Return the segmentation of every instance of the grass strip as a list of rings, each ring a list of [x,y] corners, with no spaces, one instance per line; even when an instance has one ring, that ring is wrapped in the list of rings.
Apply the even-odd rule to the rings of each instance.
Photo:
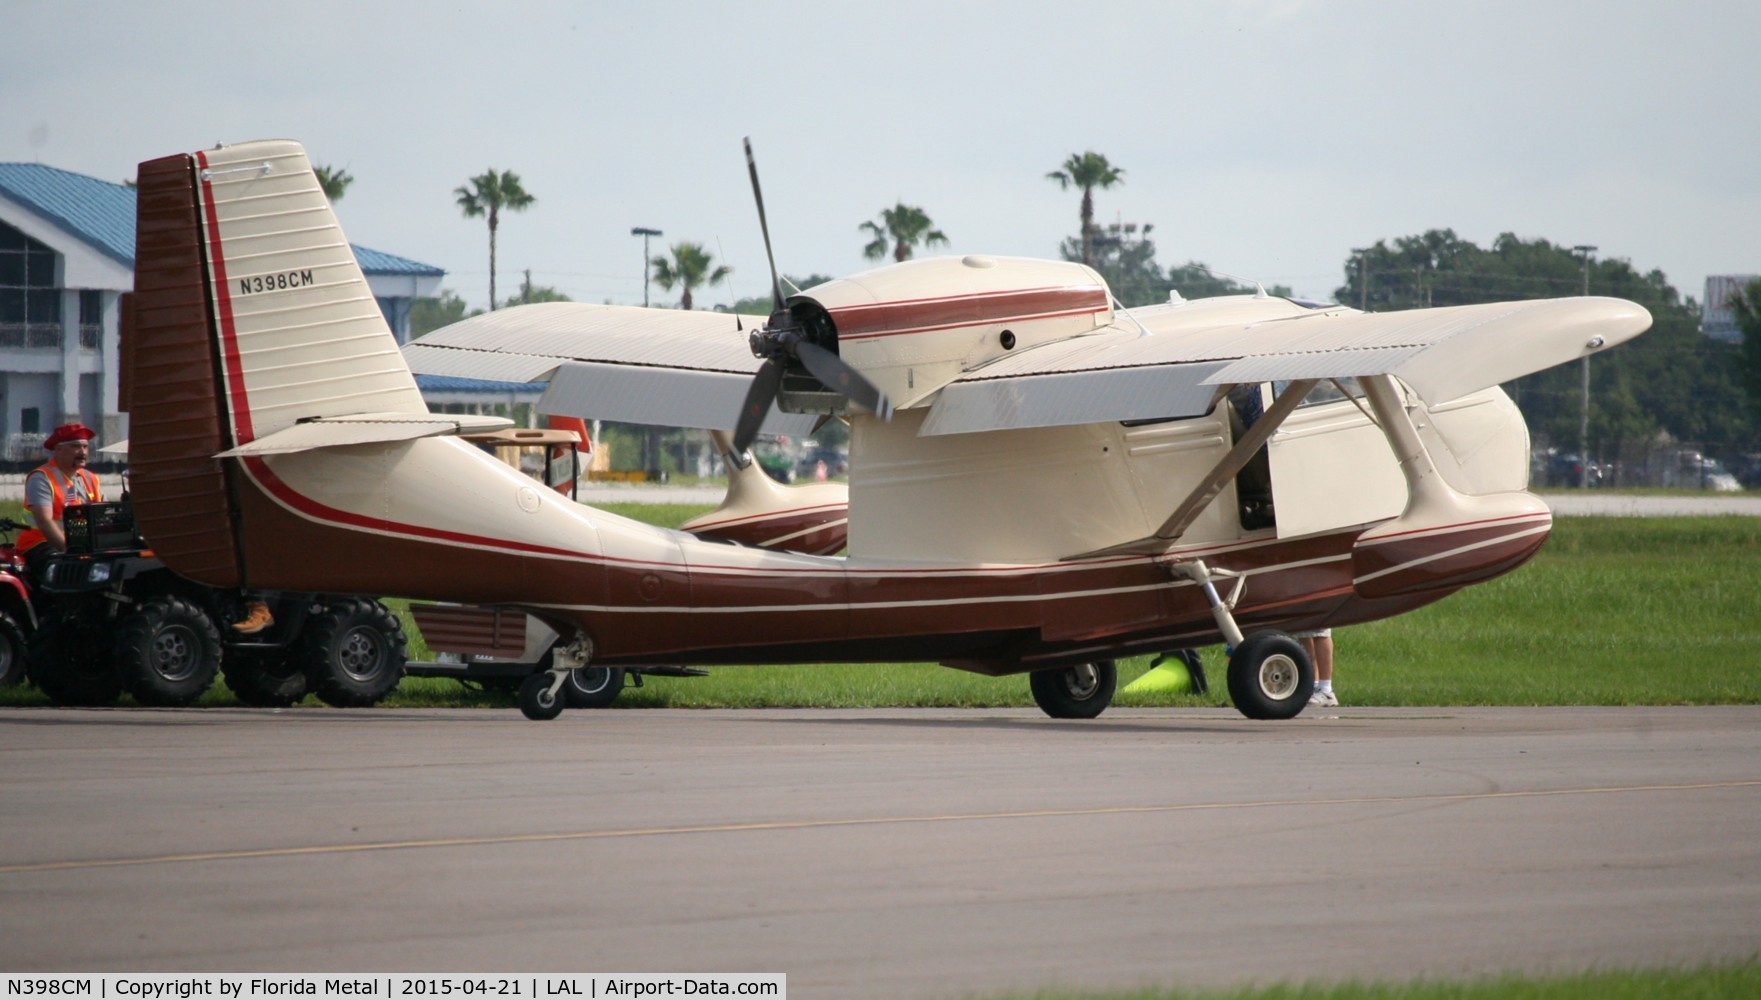
[[[1395,983],[1307,983],[1249,987],[1220,991],[1158,990],[1100,993],[1043,992],[1006,994],[995,1000],[1657,1000],[1740,1000],[1761,996],[1761,963],[1752,958],[1748,962],[1650,970],[1603,970],[1555,976],[1500,975],[1461,981],[1417,980]]]

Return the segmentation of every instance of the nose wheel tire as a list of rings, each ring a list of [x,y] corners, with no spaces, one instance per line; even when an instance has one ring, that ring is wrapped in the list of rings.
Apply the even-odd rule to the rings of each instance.
[[[1314,667],[1301,642],[1281,632],[1266,630],[1249,635],[1230,657],[1227,680],[1232,700],[1239,711],[1249,719],[1278,720],[1293,718],[1306,707],[1314,689]]]
[[[556,718],[564,709],[565,697],[560,688],[555,688],[553,673],[542,671],[526,677],[518,689],[517,700],[522,712],[529,720],[544,721]]]
[[[1030,689],[1037,704],[1049,717],[1061,719],[1092,719],[1102,713],[1112,700],[1117,684],[1116,663],[1110,659],[1065,667],[1035,671],[1029,675]]]

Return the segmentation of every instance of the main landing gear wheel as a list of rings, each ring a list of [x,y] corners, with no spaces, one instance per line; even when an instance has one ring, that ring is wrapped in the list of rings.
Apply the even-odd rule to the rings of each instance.
[[[565,696],[557,685],[555,675],[549,671],[540,671],[527,677],[520,685],[517,697],[522,713],[530,720],[545,721],[556,718],[563,711]]]
[[[578,708],[607,708],[618,696],[625,684],[626,677],[624,668],[588,666],[569,671],[563,685],[562,692],[569,707]]]
[[[1301,642],[1281,632],[1266,630],[1248,635],[1230,657],[1227,678],[1231,698],[1240,712],[1248,718],[1263,720],[1280,720],[1293,718],[1306,707],[1314,689],[1314,667]]]
[[[1036,703],[1049,717],[1061,719],[1092,719],[1101,714],[1109,705],[1114,695],[1117,682],[1116,663],[1110,659],[1059,668],[1035,671],[1029,675],[1030,688]]]

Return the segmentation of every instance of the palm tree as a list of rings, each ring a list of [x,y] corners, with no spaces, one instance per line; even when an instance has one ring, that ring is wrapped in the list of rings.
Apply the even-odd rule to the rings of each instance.
[[[693,308],[692,290],[696,287],[719,284],[731,273],[731,268],[725,265],[712,268],[713,256],[707,253],[700,243],[680,242],[670,248],[672,257],[657,256],[652,260],[653,282],[663,290],[669,291],[676,285],[682,289],[681,308],[688,310]]]
[[[490,309],[494,310],[496,301],[496,236],[502,210],[521,211],[535,203],[535,197],[525,191],[518,176],[511,171],[498,172],[491,167],[486,173],[469,179],[470,187],[461,186],[456,189],[457,203],[466,218],[486,216],[489,231]]]
[[[912,257],[914,247],[921,242],[925,247],[946,246],[949,242],[944,233],[932,228],[933,223],[921,208],[900,203],[894,207],[882,210],[878,222],[864,222],[859,225],[859,230],[870,234],[874,239],[864,247],[865,257],[879,260],[886,254],[890,245],[894,261],[902,262]]]
[[[1082,257],[1084,263],[1092,267],[1094,263],[1093,242],[1094,229],[1093,216],[1093,189],[1107,189],[1123,182],[1124,169],[1114,166],[1103,156],[1092,151],[1087,151],[1079,155],[1073,153],[1065,162],[1062,169],[1048,173],[1047,178],[1059,182],[1062,190],[1074,184],[1080,187],[1083,193],[1080,209]]]
[[[327,165],[315,165],[313,170],[327,199],[333,203],[340,200],[354,179],[345,168],[334,168]]]

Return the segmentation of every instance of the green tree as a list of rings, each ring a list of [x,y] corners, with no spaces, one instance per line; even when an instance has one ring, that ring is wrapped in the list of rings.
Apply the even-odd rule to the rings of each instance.
[[[877,221],[867,221],[859,224],[859,231],[868,233],[873,239],[864,247],[865,258],[877,260],[886,255],[890,248],[894,261],[901,262],[910,259],[916,246],[920,243],[926,247],[945,246],[950,242],[943,232],[933,227],[933,222],[921,208],[901,203],[892,208],[882,210]]]
[[[450,289],[442,289],[439,297],[419,298],[412,303],[409,321],[411,339],[418,338],[432,331],[481,313],[482,310],[468,311],[466,302]]]
[[[1096,188],[1104,190],[1123,183],[1124,169],[1113,165],[1103,156],[1091,150],[1080,154],[1072,154],[1059,170],[1048,173],[1046,177],[1059,183],[1062,190],[1068,190],[1073,184],[1081,189],[1080,217],[1081,261],[1093,267],[1095,259],[1093,241],[1095,234],[1093,192]]]
[[[345,168],[334,168],[330,166],[314,164],[313,169],[321,188],[328,200],[333,203],[340,200],[354,179]]]
[[[739,299],[730,306],[715,306],[716,311],[759,316],[769,316],[773,310],[772,296],[768,292],[764,295]],[[785,290],[792,288],[806,290],[833,280],[831,276],[814,273],[801,280],[785,274],[781,279]]]
[[[732,271],[727,265],[714,266],[714,258],[699,243],[681,242],[670,247],[671,257],[657,256],[651,261],[653,282],[664,291],[671,291],[675,286],[681,289],[681,308],[687,310],[693,309],[693,289],[721,283]]]
[[[496,253],[497,235],[502,211],[523,211],[535,203],[536,198],[524,190],[519,177],[511,171],[499,172],[492,168],[483,174],[469,179],[469,186],[461,186],[455,189],[456,202],[466,218],[486,217],[489,234],[489,297],[491,310],[495,309],[496,295]]]
[[[1730,298],[1729,303],[1742,334],[1740,347],[1741,379],[1753,416],[1757,422],[1761,422],[1761,278],[1744,286]]]
[[[551,286],[536,286],[532,284],[530,270],[526,270],[519,293],[509,298],[503,305],[507,307],[522,305],[555,302],[568,302],[573,301],[570,297]]]
[[[1170,291],[1189,299],[1255,292],[1254,288],[1213,273],[1200,262],[1194,261],[1164,270],[1156,260],[1156,246],[1149,236],[1154,224],[1115,223],[1097,228],[1092,237],[1093,266],[1106,282],[1114,297],[1127,309],[1168,301]],[[1059,248],[1064,260],[1079,261],[1083,245],[1078,237],[1064,239]],[[1290,290],[1285,286],[1273,286],[1267,294],[1290,296]]]
[[[1621,259],[1590,259],[1588,268],[1590,294],[1626,298],[1647,308],[1654,320],[1647,334],[1592,357],[1589,425],[1591,454],[1605,461],[1647,450],[1660,429],[1680,441],[1701,442],[1713,448],[1736,449],[1755,438],[1758,414],[1747,411],[1734,346],[1709,340],[1700,331],[1698,306],[1682,297],[1659,270],[1643,274]],[[1345,284],[1334,292],[1339,301],[1355,306],[1366,301],[1371,311],[1582,295],[1586,262],[1569,246],[1503,233],[1484,249],[1444,229],[1378,243],[1344,262]],[[1578,365],[1562,365],[1524,377],[1507,386],[1533,432],[1576,449],[1583,409],[1582,372]]]

